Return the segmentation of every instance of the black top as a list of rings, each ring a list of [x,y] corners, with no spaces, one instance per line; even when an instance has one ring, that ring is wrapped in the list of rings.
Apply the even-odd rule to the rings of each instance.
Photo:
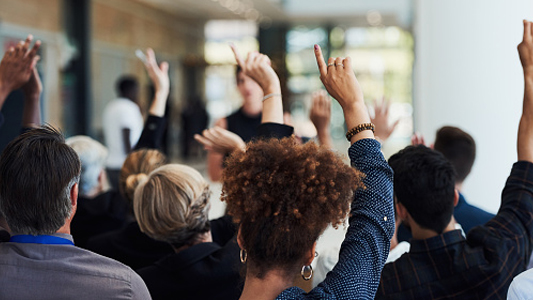
[[[119,230],[111,232],[89,239],[87,243],[87,249],[104,256],[120,261],[135,270],[148,266],[167,255],[175,252],[169,244],[151,239],[146,234],[142,233],[137,222],[133,221],[123,228]]]
[[[165,257],[152,265],[137,271],[146,283],[153,300],[170,299],[222,299],[227,300],[238,299],[242,291],[244,281],[240,278],[240,270],[242,266],[239,257],[239,247],[235,238],[236,229],[228,216],[211,221],[212,232],[214,242],[202,243]],[[228,241],[227,237],[231,237]]]
[[[238,135],[242,138],[244,142],[248,142],[257,135],[257,129],[261,123],[262,114],[257,115],[259,116],[251,117],[244,113],[242,107],[233,113],[226,117],[227,123],[227,129],[232,132]]]
[[[77,209],[71,224],[71,233],[74,239],[75,243],[78,247],[86,248],[86,245],[89,238],[108,232],[120,229],[121,227],[125,225],[128,208],[126,203],[117,191],[108,191],[97,196],[91,199],[79,196]]]

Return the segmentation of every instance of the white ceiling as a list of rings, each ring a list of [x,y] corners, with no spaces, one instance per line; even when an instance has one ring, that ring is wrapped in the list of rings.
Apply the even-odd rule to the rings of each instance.
[[[412,18],[413,6],[413,0],[283,0],[136,0],[174,14],[204,21],[212,19],[252,19],[269,22],[306,23],[350,24],[367,25],[367,13],[377,11],[382,17],[383,23],[387,25],[397,25],[403,27],[410,27]]]

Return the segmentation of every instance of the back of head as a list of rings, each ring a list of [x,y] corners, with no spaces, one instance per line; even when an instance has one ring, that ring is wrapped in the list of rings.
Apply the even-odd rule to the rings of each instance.
[[[72,211],[72,205],[70,195],[70,189],[78,182],[81,166],[80,161],[75,151],[66,144],[61,133],[49,126],[45,126],[24,133],[11,142],[5,149],[0,158],[0,210],[4,213],[7,222],[13,233],[34,235],[53,234],[65,224],[65,220],[69,217]]]
[[[258,141],[249,144],[246,152],[236,151],[229,159],[223,174],[223,200],[227,202],[228,214],[232,215],[236,221],[240,222],[240,240],[248,255],[248,272],[259,278],[263,277],[266,271],[274,269],[282,270],[289,276],[302,267],[306,255],[323,230],[331,223],[335,226],[342,224],[350,207],[355,189],[361,185],[361,174],[344,163],[342,159],[331,151],[312,143],[300,145],[293,139],[273,140],[267,141]]]
[[[132,206],[133,204],[134,193],[136,188],[141,181],[146,178],[149,173],[163,165],[167,164],[166,156],[158,150],[150,149],[141,149],[132,152],[128,155],[122,166],[119,178],[119,190],[124,199]]]
[[[134,211],[141,230],[154,239],[170,243],[176,248],[186,245],[193,245],[200,235],[209,231],[210,225],[208,218],[209,202],[209,190],[206,182],[199,172],[188,166],[175,164],[169,164],[161,167],[153,171],[138,187],[135,192],[134,203]]]
[[[80,195],[86,195],[99,185],[99,177],[105,166],[105,162],[108,155],[108,151],[107,148],[95,140],[87,136],[80,135],[71,137],[66,140],[66,144],[75,150],[79,157],[82,164],[80,182]]]
[[[127,98],[135,102],[137,101],[139,89],[139,85],[137,80],[134,76],[126,75],[128,76],[123,76],[119,78],[116,84],[116,89],[119,96]]]
[[[476,145],[474,139],[467,133],[456,127],[446,126],[438,130],[437,133],[434,145],[434,149],[443,154],[453,165],[457,173],[456,181],[459,183],[463,182],[470,172],[475,160],[476,152]]]
[[[450,162],[440,153],[424,146],[420,145],[418,146],[409,146],[390,157],[389,164],[394,172],[394,191],[397,202],[403,205],[417,224],[424,228],[433,230],[440,234],[450,222],[453,213],[455,190],[455,172]]]

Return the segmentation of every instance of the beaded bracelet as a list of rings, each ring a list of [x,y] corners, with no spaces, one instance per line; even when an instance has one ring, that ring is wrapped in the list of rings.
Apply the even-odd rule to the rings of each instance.
[[[269,94],[263,97],[262,101],[264,102],[264,101],[268,99],[276,96],[280,96],[281,98],[282,94],[280,93],[273,93]]]
[[[348,141],[351,141],[352,137],[361,132],[367,130],[371,130],[373,133],[375,130],[375,125],[372,123],[362,123],[351,129],[347,132],[346,137]]]

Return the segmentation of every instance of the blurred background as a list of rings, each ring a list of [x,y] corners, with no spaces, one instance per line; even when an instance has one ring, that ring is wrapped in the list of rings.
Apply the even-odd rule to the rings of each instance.
[[[296,130],[312,136],[313,129],[308,117],[312,92],[321,88],[312,48],[315,43],[321,45],[327,56],[351,56],[356,74],[362,86],[367,104],[383,96],[391,99],[391,122],[400,119],[399,126],[383,147],[387,156],[408,145],[413,132],[421,132],[431,144],[437,129],[444,125],[458,126],[472,135],[478,144],[478,157],[463,189],[470,203],[492,212],[498,210],[500,193],[516,156],[516,133],[521,109],[523,82],[516,46],[521,40],[523,18],[533,19],[533,1],[459,0],[203,0],[0,0],[0,42],[3,52],[30,33],[43,42],[38,66],[44,85],[42,104],[43,120],[64,130],[67,136],[85,134],[102,141],[102,113],[106,104],[117,96],[114,87],[119,75],[132,74],[139,79],[141,86],[141,109],[147,110],[152,91],[142,63],[134,54],[137,49],[154,48],[158,59],[170,62],[171,94],[167,110],[169,125],[164,149],[174,162],[185,162],[205,171],[205,152],[196,142],[187,140],[183,131],[185,118],[195,109],[207,110],[210,125],[239,107],[241,100],[235,86],[235,62],[227,43],[234,42],[242,52],[257,50],[270,56],[282,82],[285,109],[291,113]],[[2,110],[6,118],[0,141],[1,148],[18,132],[22,107],[21,96],[11,95]],[[340,106],[333,105],[331,128],[336,148],[343,154],[348,146],[344,136],[346,130]]]

